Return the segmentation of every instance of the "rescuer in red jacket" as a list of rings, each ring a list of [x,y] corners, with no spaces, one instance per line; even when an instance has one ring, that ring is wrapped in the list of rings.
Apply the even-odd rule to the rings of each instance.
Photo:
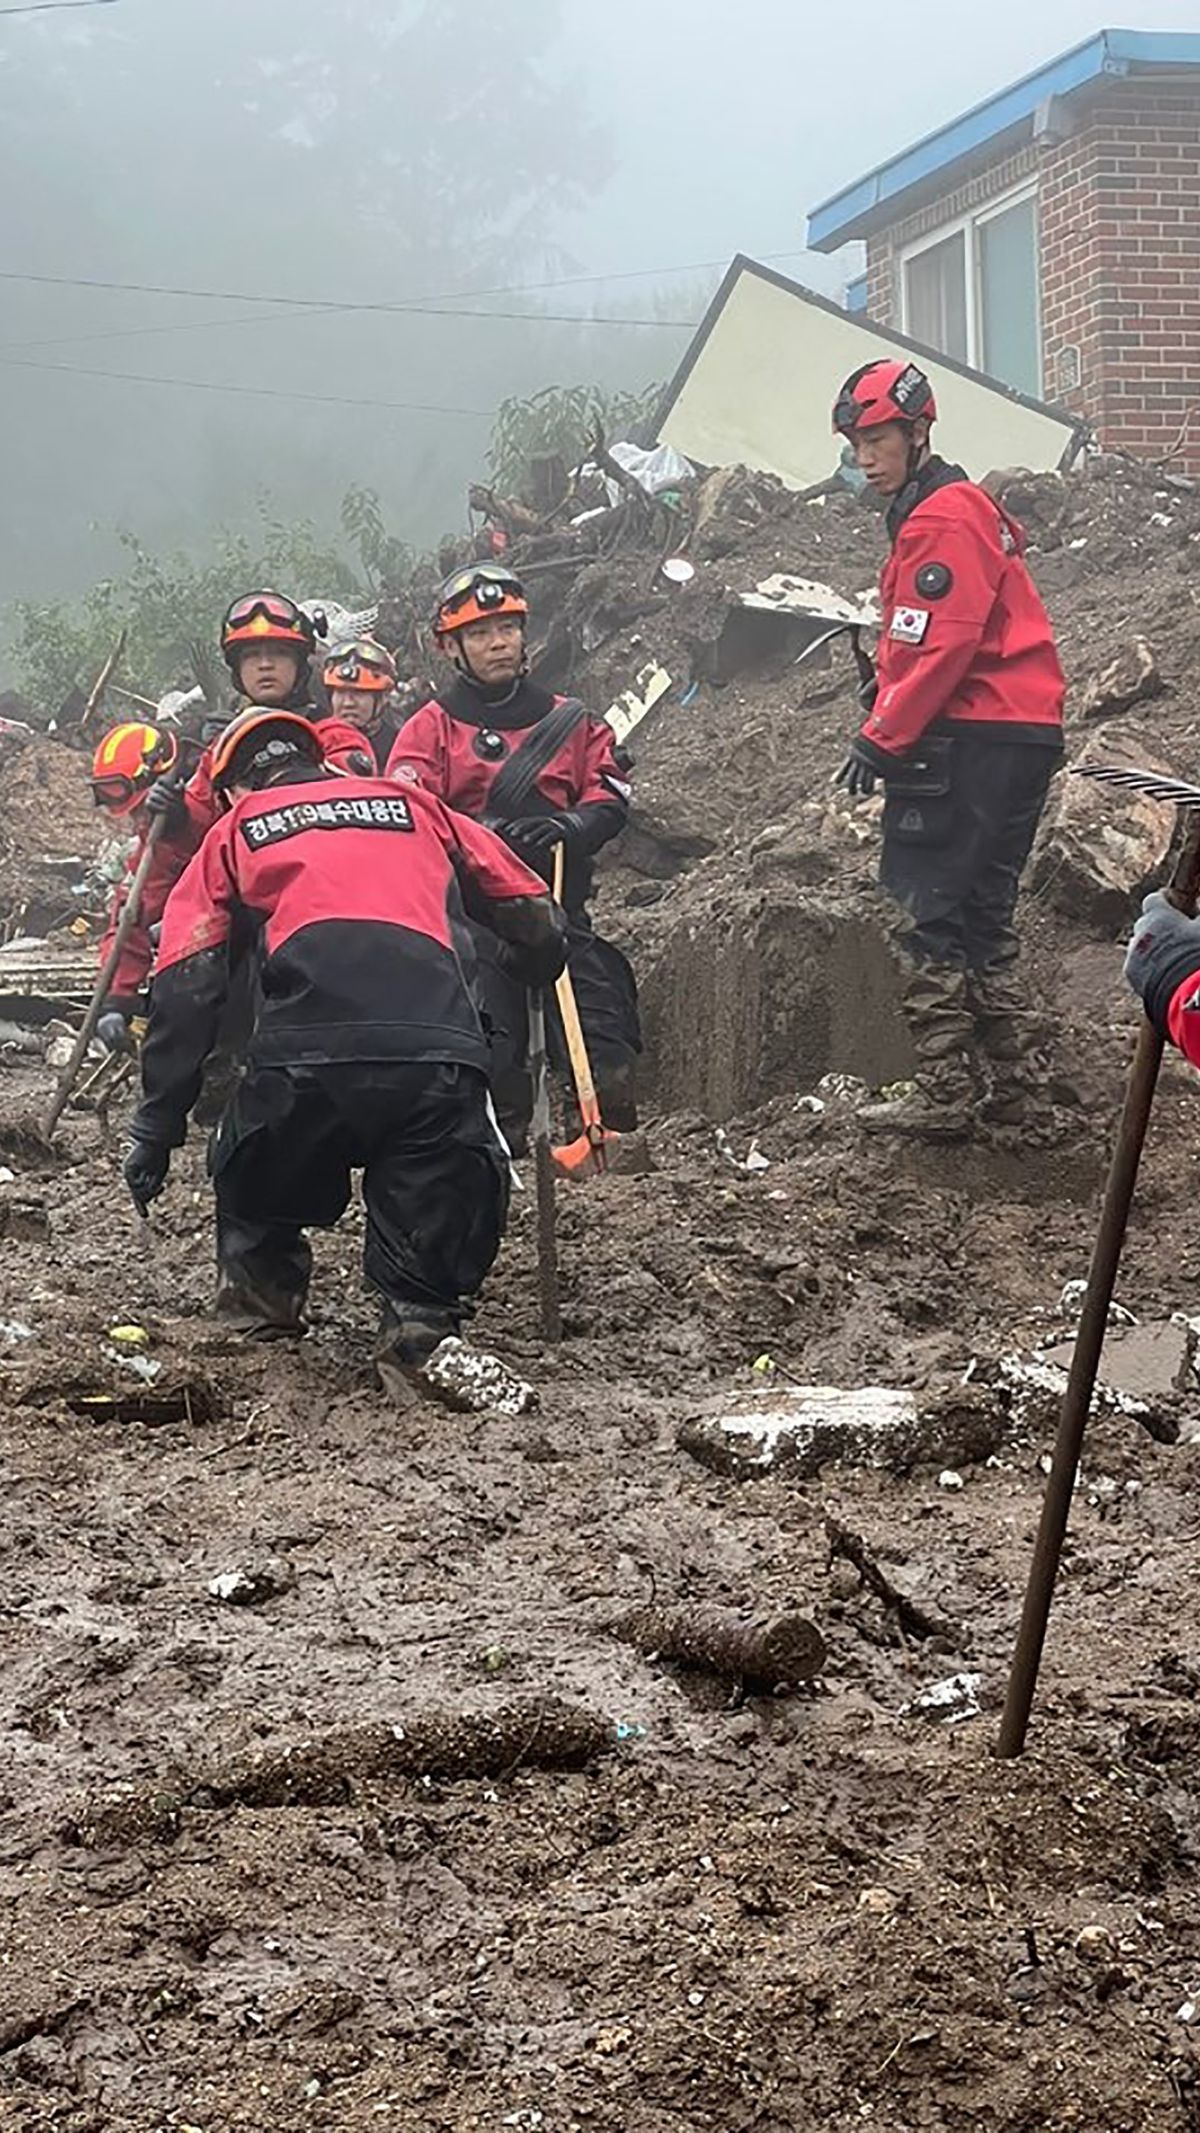
[[[605,1121],[620,1131],[637,1126],[635,1063],[641,1048],[636,985],[628,959],[595,932],[586,905],[593,889],[593,857],[627,822],[629,786],[617,762],[612,730],[573,699],[557,698],[528,679],[525,639],[528,603],[521,583],[506,569],[479,562],[448,577],[436,599],[433,626],[438,643],[457,671],[455,681],[409,717],[389,758],[388,776],[419,784],[455,809],[490,824],[545,881],[552,881],[555,846],[565,846],[564,904],[569,920],[568,960]],[[480,982],[492,1033],[492,1086],[502,1123],[514,1149],[523,1147],[532,1103],[527,1068],[526,998],[482,935],[479,941]],[[556,1014],[550,1021],[555,1064],[567,1064]]]
[[[942,1138],[963,1137],[980,1115],[1000,1123],[1020,1123],[1045,1083],[1044,1032],[1014,967],[1019,947],[1013,923],[1019,885],[1062,748],[1063,676],[1048,617],[1023,560],[1023,531],[987,493],[929,450],[936,409],[928,378],[909,361],[869,363],[845,382],[834,408],[834,431],[848,438],[869,484],[886,499],[891,552],[880,579],[881,621],[876,680],[862,691],[866,716],[837,779],[854,796],[884,780],[882,884],[901,910],[900,937],[908,966],[903,1005],[919,1063],[913,1094],[860,1111],[865,1126]]]
[[[231,932],[239,919],[259,928],[256,1013],[243,1075],[213,1140],[209,1162],[217,1201],[218,1314],[248,1332],[298,1331],[312,1264],[304,1228],[334,1226],[349,1202],[352,1169],[362,1167],[367,1217],[365,1276],[385,1299],[379,1361],[417,1369],[460,1323],[497,1252],[507,1210],[508,1163],[487,1102],[487,1045],[459,960],[464,914],[493,929],[522,979],[548,983],[564,962],[565,921],[543,884],[486,828],[455,816],[430,795],[376,777],[330,776],[315,726],[294,713],[246,711],[231,723],[212,750],[212,782],[225,808],[166,905],[142,1068],[142,1100],[133,1121],[124,1177],[142,1209],[163,1189],[172,1150],[182,1144],[229,983]]]
[[[167,815],[143,889],[138,920],[128,937],[112,981],[98,1033],[112,1051],[128,1044],[127,1024],[137,1010],[154,962],[152,931],[160,919],[170,891],[219,812],[211,781],[211,746],[205,749],[186,784],[156,770],[141,793],[136,822],[139,843],[130,860],[133,872],[155,813]],[[255,591],[233,600],[221,624],[221,648],[238,693],[249,705],[305,711],[311,708],[311,661],[320,631],[307,614],[286,596],[269,591]],[[335,717],[317,722],[327,762],[334,768],[362,768],[362,737],[347,720]],[[101,948],[102,962],[111,944],[119,911],[115,905]],[[92,784],[99,803],[108,805],[93,773]]]

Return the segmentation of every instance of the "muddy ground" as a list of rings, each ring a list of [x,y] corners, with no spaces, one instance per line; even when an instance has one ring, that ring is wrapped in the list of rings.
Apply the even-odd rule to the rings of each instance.
[[[1185,1393],[1170,1446],[1127,1419],[1097,1421],[1089,1438],[1029,1753],[1004,1765],[991,1752],[1040,1498],[1047,1428],[1017,1429],[953,1491],[937,1470],[721,1480],[675,1447],[677,1425],[771,1357],[779,1379],[921,1386],[1063,1330],[1059,1291],[1085,1271],[1105,1155],[1136,1020],[1117,982],[1117,947],[1034,901],[1030,950],[1084,1097],[1038,1147],[997,1136],[968,1152],[898,1153],[863,1140],[849,1105],[795,1106],[829,1068],[879,1081],[904,1068],[867,892],[873,822],[828,821],[824,781],[850,710],[829,674],[801,698],[782,673],[703,690],[687,740],[670,705],[639,742],[645,818],[606,877],[600,907],[646,975],[653,1175],[609,1178],[562,1194],[566,1340],[552,1353],[537,1337],[531,1212],[523,1199],[475,1330],[538,1384],[538,1411],[514,1420],[395,1409],[370,1385],[371,1305],[358,1286],[358,1217],[320,1244],[312,1334],[298,1347],[240,1348],[208,1324],[210,1227],[198,1140],[143,1234],[118,1182],[119,1124],[71,1113],[52,1163],[11,1132],[44,1098],[47,1078],[18,1063],[0,1076],[11,1178],[0,1183],[0,1639],[0,1903],[0,2126],[79,2133],[365,2133],[366,2128],[537,2128],[552,2133],[778,2133],[869,2125],[885,2133],[1181,2133],[1200,2124],[1196,2030],[1180,2013],[1200,1991],[1196,1898],[1200,1652],[1195,1606],[1200,1399]],[[616,1617],[649,1595],[761,1613],[792,1602],[821,1624],[830,1661],[810,1692],[758,1699],[645,1659],[611,1635]],[[1200,1103],[1177,1061],[1167,1070],[1119,1293],[1140,1315],[1195,1313]],[[1114,483],[1066,555],[1077,581],[1049,592],[1079,665],[1108,616],[1160,603],[1163,745],[1186,760],[1190,547],[1153,548],[1140,581],[1082,568],[1119,520]],[[509,1756],[489,1777],[378,1777],[354,1727],[520,1707]],[[80,828],[64,798],[79,763],[39,741],[24,773],[41,814],[14,813],[6,864],[41,884]],[[895,1580],[954,1626],[957,1644],[906,1636],[825,1547],[826,1508],[861,1532]],[[269,1806],[227,1796],[247,1757],[319,1736],[327,1741],[320,1797]],[[607,1721],[604,1746],[581,1770],[550,1769],[530,1700],[550,1697]],[[982,1674],[982,1715],[950,1728],[900,1715],[913,1694],[963,1666]],[[236,1568],[261,1578],[264,1597],[238,1607],[211,1597],[210,1580]],[[873,527],[848,517],[840,538],[859,585],[871,574]],[[108,1333],[129,1321],[148,1333],[149,1387]],[[716,1118],[739,1158],[756,1136],[769,1167],[746,1174],[717,1147]]]

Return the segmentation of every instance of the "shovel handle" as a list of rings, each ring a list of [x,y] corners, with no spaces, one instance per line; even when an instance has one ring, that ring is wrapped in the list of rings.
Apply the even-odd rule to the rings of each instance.
[[[569,968],[565,966],[555,983],[555,990],[574,1079],[581,1121],[594,1147],[603,1142],[603,1128],[592,1071]],[[561,902],[565,869],[565,846],[559,842],[554,853],[554,893],[556,901]]]

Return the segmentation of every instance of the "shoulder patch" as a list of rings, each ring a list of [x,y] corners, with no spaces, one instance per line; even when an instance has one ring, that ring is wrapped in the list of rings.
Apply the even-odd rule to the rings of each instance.
[[[932,600],[943,598],[953,585],[953,575],[948,565],[937,561],[932,561],[921,566],[916,574],[915,583],[916,589],[922,597]]]
[[[929,610],[909,607],[897,607],[893,612],[888,633],[890,638],[899,642],[917,645],[922,643],[931,618]]]

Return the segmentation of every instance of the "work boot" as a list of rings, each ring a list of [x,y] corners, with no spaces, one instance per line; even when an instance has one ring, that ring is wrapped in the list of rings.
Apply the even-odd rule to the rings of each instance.
[[[869,1132],[890,1132],[932,1140],[965,1139],[975,1128],[977,1113],[977,1076],[972,1052],[973,1024],[963,971],[954,965],[929,963],[914,965],[902,996],[902,1009],[917,1056],[917,1069],[912,1087],[892,1098],[865,1106],[856,1114],[861,1125]]]
[[[631,1059],[616,1063],[596,1062],[595,1069],[598,1101],[604,1125],[620,1133],[635,1133],[639,1126],[636,1083],[636,1063]]]
[[[402,1407],[411,1406],[418,1397],[433,1399],[457,1412],[495,1412],[516,1416],[536,1404],[533,1389],[509,1370],[497,1356],[471,1346],[458,1335],[456,1318],[450,1313],[427,1313],[388,1301],[385,1306],[375,1353],[375,1371],[380,1386]]]
[[[301,1337],[307,1329],[303,1314],[305,1294],[287,1293],[249,1282],[245,1277],[220,1270],[212,1315],[223,1325],[252,1339]]]
[[[1046,1115],[1053,1105],[1052,1075],[1048,1053],[1050,1031],[1011,962],[967,973],[967,992],[980,1049],[986,1063],[989,1090],[981,1111],[988,1123],[1017,1126]]]

